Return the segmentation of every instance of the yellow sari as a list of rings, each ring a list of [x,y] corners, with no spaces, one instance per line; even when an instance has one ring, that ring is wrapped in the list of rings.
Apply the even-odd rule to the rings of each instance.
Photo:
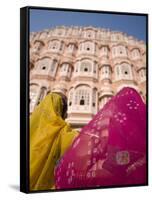
[[[62,156],[66,150],[70,147],[74,139],[79,133],[71,129],[69,124],[64,121],[61,117],[61,115],[63,108],[62,103],[62,99],[60,95],[53,93],[49,93],[45,98],[37,107],[30,117],[30,190],[41,190],[54,189],[54,169],[57,162]]]

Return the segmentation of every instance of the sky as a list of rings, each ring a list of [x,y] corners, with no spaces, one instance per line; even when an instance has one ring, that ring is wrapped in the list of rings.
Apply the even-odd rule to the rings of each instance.
[[[143,15],[125,15],[127,14],[121,15],[117,14],[101,13],[92,13],[80,12],[64,11],[46,10],[34,9],[30,9],[30,32],[32,32],[41,31],[45,29],[49,29],[53,27],[65,25],[63,26],[91,26],[111,29],[113,31],[119,31],[124,32],[135,37],[140,40],[144,40],[146,43],[146,17]]]

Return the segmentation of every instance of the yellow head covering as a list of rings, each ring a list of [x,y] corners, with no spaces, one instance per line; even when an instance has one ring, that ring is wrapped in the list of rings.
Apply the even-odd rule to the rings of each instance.
[[[50,94],[46,96],[44,100],[40,103],[32,114],[30,118],[30,190],[45,190],[50,189],[54,187],[54,168],[57,162],[64,153],[70,146],[74,139],[78,134],[75,130],[72,130],[68,124],[61,118],[63,108],[62,103],[62,99],[60,95],[54,93],[50,93]]]

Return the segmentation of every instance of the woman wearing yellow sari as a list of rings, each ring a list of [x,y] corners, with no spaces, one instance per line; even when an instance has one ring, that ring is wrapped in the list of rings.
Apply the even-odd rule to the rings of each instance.
[[[66,112],[66,104],[65,100],[62,95],[55,93],[49,93],[45,98],[37,107],[30,117],[30,190],[41,190],[54,189],[54,169],[57,162],[71,145],[73,141],[78,134],[76,131],[71,129],[69,124],[64,121],[64,115]]]

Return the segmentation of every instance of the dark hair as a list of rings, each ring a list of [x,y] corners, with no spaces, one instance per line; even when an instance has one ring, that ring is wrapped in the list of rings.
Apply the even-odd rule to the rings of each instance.
[[[62,100],[62,105],[63,109],[62,112],[62,116],[60,117],[64,118],[67,110],[67,98],[64,94],[57,92],[52,92],[55,93],[61,96]]]
[[[64,98],[62,94],[62,99],[63,107],[62,116],[64,119],[65,114],[67,111],[67,100],[66,95]]]

